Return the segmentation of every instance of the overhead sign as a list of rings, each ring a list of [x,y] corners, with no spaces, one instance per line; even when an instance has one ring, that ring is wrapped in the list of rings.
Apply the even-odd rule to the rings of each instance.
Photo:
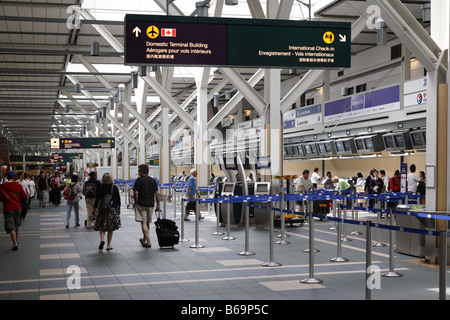
[[[51,148],[54,149],[108,149],[115,148],[115,139],[110,137],[111,138],[51,138]]]
[[[296,128],[303,126],[317,124],[322,123],[322,104],[319,104],[300,108],[286,112],[283,117],[283,126],[284,130]]]
[[[276,68],[350,68],[351,24],[346,22],[301,21],[261,19],[242,19],[199,17],[188,17],[153,15],[125,15],[125,65],[172,65],[239,67]]]
[[[71,162],[74,160],[78,160],[83,159],[83,153],[52,153],[50,157],[50,162],[62,163]]]
[[[376,114],[400,109],[400,89],[399,85],[382,89],[359,94],[334,101],[328,102],[324,104],[324,115],[323,117],[324,123],[328,122],[337,121],[343,119],[347,119]]]
[[[420,105],[427,105],[427,78],[425,77],[423,78],[416,79],[404,83],[404,93],[403,98],[405,108]]]

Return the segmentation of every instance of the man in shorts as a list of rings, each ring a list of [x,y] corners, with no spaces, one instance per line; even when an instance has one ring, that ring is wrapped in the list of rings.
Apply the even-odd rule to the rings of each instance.
[[[4,225],[5,231],[10,234],[13,245],[12,250],[18,250],[18,234],[19,228],[21,224],[20,214],[21,210],[21,202],[27,199],[27,195],[21,185],[17,182],[15,182],[16,175],[13,171],[9,171],[7,175],[7,181],[0,185],[0,199],[3,203]]]
[[[145,163],[138,166],[138,174],[139,176],[136,180],[133,188],[134,194],[134,201],[135,221],[140,222],[143,235],[143,238],[139,240],[143,247],[151,248],[151,244],[149,234],[149,225],[152,220],[152,216],[153,210],[160,211],[160,196],[156,181],[152,178],[148,176],[149,168]],[[155,198],[156,200],[156,209],[155,206]]]
[[[45,207],[46,196],[49,190],[48,182],[46,177],[45,172],[41,172],[41,173],[37,180],[38,197],[39,201],[39,206],[41,207]]]

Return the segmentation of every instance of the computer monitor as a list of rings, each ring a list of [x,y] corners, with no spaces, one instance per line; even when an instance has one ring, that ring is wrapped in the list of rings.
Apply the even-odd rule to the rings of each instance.
[[[404,139],[402,134],[398,134],[394,136],[395,142],[396,142],[396,146],[400,148],[405,147],[405,144]]]
[[[347,151],[351,151],[351,145],[349,140],[344,140],[343,142],[344,150]]]
[[[357,150],[363,150],[365,149],[363,140],[361,139],[356,139],[355,141]]]
[[[297,146],[297,151],[299,155],[300,156],[304,156],[304,152],[302,146],[300,145]]]
[[[414,146],[420,146],[424,145],[424,143],[422,137],[422,132],[414,132],[410,134],[412,135],[411,136],[412,140]]]
[[[305,145],[305,151],[306,155],[310,155],[312,153],[311,148],[311,146],[309,145]]]
[[[256,168],[259,169],[270,168],[270,157],[268,156],[260,156],[262,157],[258,157],[257,160]]]
[[[332,151],[331,145],[330,142],[325,142],[324,145],[325,146],[325,150],[327,153],[331,153]]]
[[[255,194],[257,195],[266,194],[270,194],[270,183],[268,182],[257,182],[255,188]]]
[[[343,152],[344,150],[344,146],[342,141],[336,141],[335,143],[337,152]]]
[[[230,196],[234,195],[234,193],[235,183],[224,183],[222,190],[222,196]]]
[[[314,144],[309,145],[311,146],[311,150],[312,154],[318,154],[316,145]]]
[[[366,148],[367,149],[373,149],[373,146],[371,138],[365,138],[364,140]]]
[[[291,156],[292,154],[291,147],[285,147],[285,152],[287,156]]]
[[[394,143],[393,136],[388,135],[383,137],[385,144],[386,148],[393,148],[395,147]]]
[[[325,147],[323,143],[319,143],[318,146],[319,152],[320,154],[325,153]]]

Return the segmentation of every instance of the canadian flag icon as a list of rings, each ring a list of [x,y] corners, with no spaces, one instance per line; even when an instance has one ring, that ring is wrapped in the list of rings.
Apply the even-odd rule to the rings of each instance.
[[[161,36],[164,37],[176,37],[176,29],[172,28],[162,28],[161,31]]]

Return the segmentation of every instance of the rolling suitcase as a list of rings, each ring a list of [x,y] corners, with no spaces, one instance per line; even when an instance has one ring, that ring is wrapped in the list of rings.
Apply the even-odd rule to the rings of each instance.
[[[158,241],[160,248],[167,247],[172,247],[179,243],[179,235],[178,228],[174,221],[167,219],[161,218],[161,215],[157,216],[157,221],[155,221],[156,233]]]

